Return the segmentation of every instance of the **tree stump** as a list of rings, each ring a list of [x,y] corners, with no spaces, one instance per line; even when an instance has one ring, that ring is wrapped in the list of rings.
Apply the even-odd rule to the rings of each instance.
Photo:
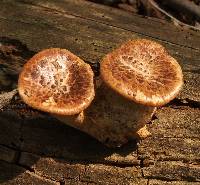
[[[164,107],[159,108],[148,127],[153,136],[140,141],[132,141],[123,147],[115,149],[107,148],[97,141],[86,134],[63,124],[49,115],[32,109],[23,103],[16,93],[11,94],[5,93],[0,95],[0,102],[2,109],[0,113],[0,183],[8,185],[13,184],[61,184],[88,184],[108,184],[175,185],[200,185],[200,33],[193,31],[188,31],[175,27],[169,23],[152,18],[145,18],[115,9],[79,0],[51,0],[47,1],[33,0],[1,0],[0,5],[0,93],[9,92],[16,88],[18,75],[24,63],[37,52],[43,49],[53,47],[66,48],[90,64],[97,75],[101,58],[121,43],[130,39],[141,38],[146,38],[154,40],[164,45],[172,56],[178,60],[183,70],[185,83],[182,91],[176,99]],[[7,101],[5,95],[12,100]]]

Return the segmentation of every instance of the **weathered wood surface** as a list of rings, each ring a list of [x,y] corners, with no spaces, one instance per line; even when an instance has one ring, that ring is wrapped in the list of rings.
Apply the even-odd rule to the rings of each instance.
[[[106,184],[177,185],[200,185],[200,33],[192,31],[185,31],[170,24],[156,19],[146,19],[114,9],[79,0],[51,0],[47,1],[31,0],[1,0],[0,6],[0,91],[10,91],[16,87],[18,75],[22,66],[28,58],[42,49],[52,47],[67,48],[90,64],[98,75],[98,63],[105,54],[126,40],[137,38],[147,38],[155,40],[163,44],[180,63],[183,69],[185,82],[184,89],[176,99],[168,105],[159,109],[152,121],[148,126],[153,136],[139,142],[133,141],[119,149],[109,149],[87,135],[65,125],[46,114],[34,110],[23,104],[17,94],[12,100],[0,113],[0,184],[11,184]]]

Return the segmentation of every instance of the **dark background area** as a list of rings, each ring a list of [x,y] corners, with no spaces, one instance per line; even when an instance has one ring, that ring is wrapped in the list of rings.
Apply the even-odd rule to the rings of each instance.
[[[172,22],[176,25],[183,26],[187,28],[198,30],[200,29],[200,1],[198,0],[169,0],[165,1],[159,0],[89,0],[96,3],[97,3],[106,5],[118,8],[132,13],[137,14],[144,16],[156,17],[157,18],[167,20]]]

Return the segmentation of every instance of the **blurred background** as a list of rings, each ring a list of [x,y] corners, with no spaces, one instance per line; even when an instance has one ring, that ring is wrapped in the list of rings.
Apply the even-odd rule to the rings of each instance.
[[[187,29],[200,30],[200,0],[146,0],[89,0],[96,3],[97,3],[106,5],[118,8],[132,13],[137,14],[144,16],[155,17],[160,19],[164,19],[173,22],[176,26],[181,26]]]

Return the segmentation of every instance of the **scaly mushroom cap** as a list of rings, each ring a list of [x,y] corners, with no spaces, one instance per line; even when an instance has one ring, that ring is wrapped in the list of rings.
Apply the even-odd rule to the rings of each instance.
[[[55,48],[44,50],[35,55],[25,64],[19,77],[18,86],[19,93],[22,98],[28,105],[32,107],[46,112],[58,114],[63,115],[71,115],[79,113],[83,110],[89,106],[94,97],[93,71],[92,71],[91,67],[82,60],[67,50],[63,49]]]
[[[110,87],[125,97],[138,103],[144,104],[150,106],[159,106],[163,105],[167,103],[171,100],[177,95],[183,84],[183,76],[181,68],[175,59],[168,54],[164,47],[157,43],[156,42],[144,39],[139,39],[137,40],[129,41],[124,44],[119,48],[110,53],[105,56],[100,65],[100,70],[101,76],[104,82]]]

